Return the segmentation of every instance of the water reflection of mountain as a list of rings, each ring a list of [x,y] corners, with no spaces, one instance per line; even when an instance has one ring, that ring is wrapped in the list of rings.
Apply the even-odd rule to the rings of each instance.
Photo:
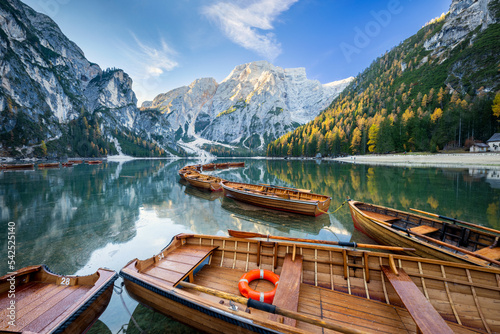
[[[95,166],[81,165],[71,168],[37,171],[29,173],[0,174],[0,207],[3,221],[12,221],[16,223],[16,237],[17,245],[16,264],[18,268],[31,264],[46,263],[55,271],[70,274],[83,267],[94,250],[102,247],[110,242],[123,243],[135,237],[135,223],[139,214],[139,208],[145,199],[157,198],[164,187],[176,181],[175,176],[170,177],[165,171],[166,162],[146,162],[142,161],[123,164],[107,163]],[[0,272],[7,272],[3,262],[0,266]],[[3,239],[0,246],[6,246]]]
[[[316,217],[307,216],[296,214],[272,210],[255,206],[224,197],[221,207],[228,212],[233,218],[259,224],[264,225],[288,234],[292,231],[317,235],[324,226],[330,226],[330,219],[328,215],[323,215]]]

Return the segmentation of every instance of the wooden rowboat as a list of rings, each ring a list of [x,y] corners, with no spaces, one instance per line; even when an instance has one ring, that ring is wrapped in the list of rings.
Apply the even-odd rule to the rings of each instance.
[[[181,178],[181,179],[185,179],[184,174],[189,173],[198,174],[199,168],[198,170],[198,166],[192,165],[187,165],[189,166],[185,166],[178,171],[178,173]]]
[[[36,166],[39,168],[59,168],[59,163],[41,163]]]
[[[498,307],[500,303],[500,270],[496,269],[400,255],[346,249],[322,245],[284,241],[274,242],[246,238],[245,232],[229,231],[243,236],[234,238],[214,236],[179,234],[157,256],[144,260],[133,259],[120,272],[129,295],[141,303],[199,330],[210,333],[324,333],[326,328],[347,333],[369,332],[374,333],[450,333],[499,332]],[[253,269],[268,270],[280,275],[272,305],[261,303],[241,297],[238,286],[241,277]],[[249,284],[252,289],[263,292],[274,288],[267,280],[255,280]]]
[[[61,163],[63,167],[73,167],[74,163],[70,162],[65,162]]]
[[[113,290],[113,284],[118,276],[115,271],[107,269],[99,269],[96,273],[86,276],[64,276],[53,273],[44,265],[26,267],[10,274],[0,277],[0,304],[2,308],[2,315],[0,319],[0,333],[84,333],[97,319],[106,308],[110,300]]]
[[[218,169],[224,169],[229,168],[229,163],[217,163],[215,168]]]
[[[210,170],[214,170],[216,168],[216,164],[214,163],[210,163],[202,165],[202,169],[203,171]]]
[[[32,169],[34,168],[34,164],[4,164],[0,166],[0,169],[11,170],[19,170],[28,169]]]
[[[229,167],[233,168],[234,167],[245,167],[245,162],[230,162],[229,165]]]
[[[178,173],[181,179],[185,180],[186,179],[186,175],[199,175],[199,173],[194,169],[185,169],[185,167],[178,171]]]
[[[324,195],[310,193],[291,188],[277,187],[270,185],[257,185],[242,183],[223,181],[222,184],[225,196],[255,205],[272,209],[314,216],[318,216],[327,212],[330,204],[331,198]]]
[[[68,160],[68,163],[75,164],[82,164],[83,162],[83,160]]]
[[[89,160],[85,162],[90,165],[91,164],[102,164],[103,161],[101,160]]]
[[[184,174],[185,179],[189,182],[189,184],[195,187],[212,191],[222,191],[221,183],[223,179],[213,176],[201,174],[197,173],[198,174],[187,173],[189,174]]]
[[[500,231],[494,233],[478,228],[449,223],[440,220],[381,206],[354,201],[349,201],[350,211],[356,228],[381,244],[394,245],[404,247],[413,247],[417,251],[407,254],[455,262],[488,266],[492,264],[499,265],[500,253],[499,241]]]

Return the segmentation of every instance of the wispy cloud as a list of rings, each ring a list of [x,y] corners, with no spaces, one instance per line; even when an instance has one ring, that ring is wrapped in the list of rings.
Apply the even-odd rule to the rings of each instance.
[[[166,42],[161,36],[157,41],[149,42],[141,41],[133,32],[129,32],[134,41],[126,44],[122,42],[118,43],[122,55],[129,59],[124,67],[133,80],[134,84],[133,88],[140,105],[144,100],[151,100],[158,94],[164,90],[166,73],[172,71],[180,65],[177,63],[178,53],[166,43]]]
[[[163,38],[160,39],[160,47],[149,46],[140,41],[135,34],[131,33],[138,47],[132,51],[136,60],[140,62],[146,75],[153,76],[159,76],[165,72],[163,71],[170,71],[177,67],[178,63],[174,60],[176,52],[167,45]]]
[[[219,2],[203,8],[201,12],[220,27],[220,28],[229,39],[247,49],[252,50],[258,54],[272,61],[281,53],[281,46],[272,32],[264,33],[261,31],[269,31],[273,29],[273,23],[280,14],[290,8],[297,0],[255,0],[253,1],[247,1],[236,4],[232,2]]]

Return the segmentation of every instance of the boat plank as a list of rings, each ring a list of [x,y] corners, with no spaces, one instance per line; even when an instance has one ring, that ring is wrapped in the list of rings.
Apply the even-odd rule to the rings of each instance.
[[[16,309],[17,307],[16,315],[17,319],[21,318],[26,314],[31,312],[39,306],[51,298],[65,288],[64,286],[58,286],[53,284],[41,283],[37,283],[34,287],[36,291],[30,289],[28,294],[19,295],[19,297],[16,292]],[[8,319],[6,315],[8,310],[4,309],[0,314],[1,319]]]
[[[303,283],[301,289],[304,288],[306,292],[301,291],[301,296],[299,306],[299,312],[315,316],[323,317],[326,320],[333,320],[333,322],[343,322],[351,327],[370,332],[377,332],[400,333],[406,331],[406,327],[401,318],[396,311],[394,307],[383,303],[371,301],[360,297],[347,295],[322,288],[308,287]],[[408,316],[406,320],[410,325],[415,322]],[[304,324],[299,323],[298,327],[303,328]],[[339,303],[337,297],[344,300]],[[318,307],[318,301],[320,301],[320,307]]]
[[[490,247],[486,247],[474,252],[476,254],[481,255],[488,258],[495,260],[500,260],[500,247],[488,248]]]
[[[429,234],[435,232],[439,230],[438,228],[427,225],[422,225],[418,226],[410,228],[411,231],[421,234]]]
[[[372,218],[386,222],[390,222],[400,220],[397,217],[383,214],[370,211],[365,211],[364,213],[368,216]]]
[[[282,268],[278,285],[274,299],[272,304],[280,308],[281,308],[293,311],[297,311],[298,308],[302,268],[302,255],[296,255],[294,260],[292,260],[292,254],[286,254]],[[284,323],[295,327],[296,323],[296,319],[284,318]],[[278,321],[280,316],[274,314],[269,317],[270,320]]]
[[[168,270],[180,272],[188,272],[192,267],[192,265],[190,264],[174,261],[162,261],[158,263],[157,262],[156,267]]]
[[[169,282],[174,283],[176,282],[183,277],[186,273],[187,272],[179,272],[161,268],[159,267],[151,267],[142,273],[145,275],[163,280]]]
[[[20,302],[25,298],[35,294],[39,294],[39,290],[40,292],[43,288],[43,294],[47,293],[56,286],[50,284],[46,284],[42,285],[38,282],[27,282],[29,283],[16,286],[16,299]],[[6,310],[6,309],[10,303],[10,299],[8,297],[8,290],[0,295],[0,310]],[[1,312],[0,316],[2,320],[6,319]],[[20,306],[17,304],[18,311]]]
[[[37,304],[33,303],[30,304],[31,311],[16,319],[16,327],[28,331],[39,332],[49,324],[50,324],[66,310],[77,302],[86,294],[90,287],[72,286],[64,286],[63,289],[57,289],[58,293],[49,297],[51,298],[41,299]]]
[[[453,333],[441,316],[434,308],[430,302],[426,299],[411,279],[402,268],[398,268],[399,275],[394,274],[388,266],[382,266],[382,270],[394,288],[422,333],[436,333],[437,329],[441,333]]]

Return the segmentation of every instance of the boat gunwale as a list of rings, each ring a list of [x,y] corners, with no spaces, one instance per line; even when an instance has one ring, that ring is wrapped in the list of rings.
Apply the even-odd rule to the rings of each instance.
[[[313,244],[305,242],[295,241],[276,240],[272,242],[279,246],[289,246],[295,244],[300,244],[296,246],[298,247],[311,250],[318,249],[318,250],[333,251],[340,253],[346,251],[348,256],[363,257],[365,253],[371,257],[378,257],[388,259],[392,257],[396,260],[408,261],[416,263],[421,262],[436,265],[446,265],[444,266],[465,269],[471,269],[500,275],[500,268],[485,266],[487,267],[470,264],[459,263],[436,259],[425,258],[406,255],[378,252],[356,249],[349,249],[349,248],[332,245]],[[235,241],[239,242],[243,241],[257,244],[267,238],[242,238],[226,236],[220,236],[197,234],[191,234],[181,233],[174,236],[168,245],[163,248],[158,254],[143,260],[137,260],[140,261],[144,261],[151,260],[172,246],[175,241],[183,239],[196,238],[198,239]],[[234,251],[234,249],[222,249],[220,248],[214,251]],[[348,266],[357,266],[359,265],[349,263]],[[137,259],[134,259],[128,263],[125,267]],[[306,257],[302,261],[310,261]]]

